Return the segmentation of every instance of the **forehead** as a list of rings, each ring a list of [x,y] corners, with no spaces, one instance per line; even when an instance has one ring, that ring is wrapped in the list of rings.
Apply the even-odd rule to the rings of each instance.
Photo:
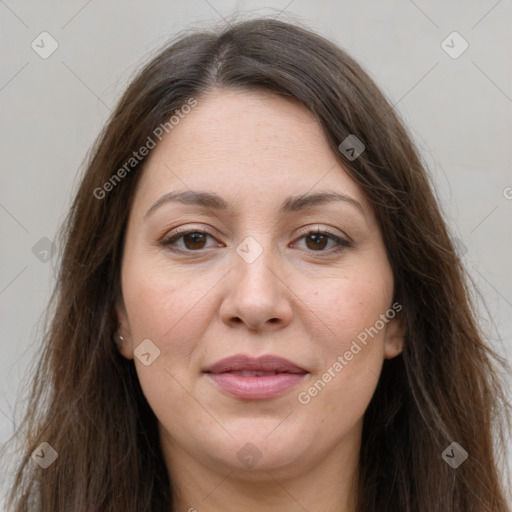
[[[263,168],[265,163],[278,165],[277,157],[286,158],[287,162],[297,162],[303,159],[306,154],[310,155],[308,159],[317,158],[323,153],[329,153],[326,142],[313,114],[294,100],[278,96],[267,91],[250,91],[235,89],[223,89],[213,91],[198,99],[198,105],[178,123],[164,139],[160,146],[161,152],[173,152],[176,163],[184,159],[188,164],[192,161],[203,162],[212,157],[217,160],[252,163],[251,167]],[[254,161],[254,156],[258,156],[258,162]],[[153,156],[158,156],[158,149]],[[328,160],[333,160],[330,154]]]
[[[224,197],[235,205],[242,206],[248,201],[267,207],[280,207],[285,196],[330,190],[352,196],[362,204],[366,213],[370,214],[370,207],[361,189],[348,175],[332,153],[320,126],[311,112],[296,101],[264,91],[252,91],[221,88],[197,99],[197,105],[175,125],[150,154],[146,162],[138,196],[144,196],[145,202],[157,200],[161,195],[172,190],[197,189],[213,191]]]

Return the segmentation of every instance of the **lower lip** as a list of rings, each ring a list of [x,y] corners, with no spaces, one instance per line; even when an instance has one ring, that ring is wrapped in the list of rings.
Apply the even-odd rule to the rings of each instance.
[[[270,399],[279,396],[294,387],[303,380],[306,374],[298,374],[286,373],[264,376],[244,376],[228,373],[220,373],[216,374],[208,373],[208,377],[212,379],[221,390],[234,397],[239,399],[252,400],[257,400]]]

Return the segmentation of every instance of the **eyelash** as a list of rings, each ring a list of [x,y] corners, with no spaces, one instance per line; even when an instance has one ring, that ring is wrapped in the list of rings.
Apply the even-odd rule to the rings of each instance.
[[[176,232],[164,238],[160,243],[160,245],[174,252],[183,253],[195,253],[205,250],[203,249],[196,250],[184,249],[180,249],[172,248],[171,245],[178,240],[183,237],[190,234],[203,234],[215,238],[209,231],[201,228],[195,229],[187,229]],[[322,250],[316,251],[311,250],[310,252],[322,254],[323,253],[331,254],[339,252],[347,248],[351,247],[351,243],[348,241],[327,230],[313,229],[301,234],[300,239],[304,238],[313,234],[326,236],[335,242],[336,242],[337,246],[329,251]]]

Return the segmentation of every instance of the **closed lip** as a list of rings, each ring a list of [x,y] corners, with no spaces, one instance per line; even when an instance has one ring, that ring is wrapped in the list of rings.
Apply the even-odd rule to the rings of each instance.
[[[308,373],[305,369],[294,363],[284,358],[273,355],[266,355],[258,357],[254,357],[242,354],[238,354],[223,359],[209,366],[202,371],[206,373],[216,374],[242,371],[257,372],[272,372],[281,373],[304,374]]]

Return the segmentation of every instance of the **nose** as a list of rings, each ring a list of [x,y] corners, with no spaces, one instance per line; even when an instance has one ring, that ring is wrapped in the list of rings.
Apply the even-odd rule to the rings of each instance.
[[[228,275],[225,284],[225,293],[220,309],[221,320],[232,327],[238,324],[244,324],[251,330],[280,330],[291,322],[293,301],[294,295],[290,288],[283,270],[272,257],[270,249],[265,249],[254,261],[248,262],[238,255],[234,254],[234,268]]]

